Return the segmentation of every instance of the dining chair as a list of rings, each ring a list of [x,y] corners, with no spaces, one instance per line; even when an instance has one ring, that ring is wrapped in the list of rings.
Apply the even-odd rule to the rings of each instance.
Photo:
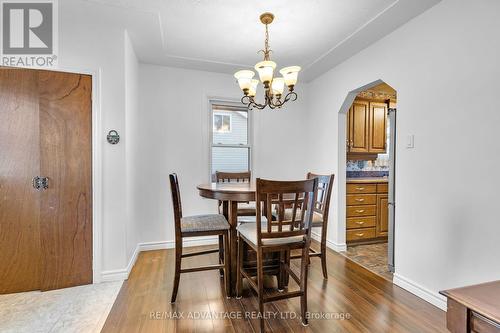
[[[229,261],[225,260],[221,263],[207,266],[188,268],[182,268],[181,263],[183,258],[209,254],[219,252],[219,249],[206,250],[197,252],[183,253],[183,238],[190,237],[209,236],[216,235],[222,237],[223,243],[224,258],[230,258],[227,254],[229,249],[229,223],[223,215],[219,214],[213,214],[190,216],[183,217],[178,178],[176,174],[169,174],[173,206],[175,231],[175,269],[173,289],[171,297],[171,303],[175,303],[179,286],[180,274],[210,270],[222,269],[224,272],[224,280],[226,295],[228,299],[230,294],[229,275]]]
[[[240,183],[244,182],[249,183],[251,180],[251,171],[243,172],[230,172],[216,171],[215,175],[217,183],[231,183],[233,182]],[[252,203],[244,202],[242,203],[238,203],[238,216],[241,217],[255,216],[255,205]],[[223,261],[222,240],[222,235],[219,238],[219,262],[222,263]],[[222,207],[223,203],[220,199],[218,202],[218,207],[219,213],[222,213]],[[249,221],[240,218],[239,221],[247,222]],[[224,272],[220,271],[221,275]]]
[[[226,172],[216,171],[216,183],[239,182],[245,182],[249,183],[251,180],[251,171],[245,172]],[[238,216],[255,216],[255,205],[248,203],[238,203]],[[219,201],[219,213],[222,205],[222,201]]]
[[[264,303],[275,301],[287,298],[300,297],[302,324],[307,327],[308,320],[306,316],[307,308],[307,279],[309,264],[309,250],[311,238],[311,226],[313,215],[313,209],[317,194],[318,182],[317,178],[299,181],[279,181],[265,180],[258,178],[256,182],[256,223],[242,223],[237,228],[238,234],[237,298],[241,298],[243,277],[247,279],[248,283],[258,296],[260,324],[260,331],[264,332]],[[269,295],[264,293],[264,255],[271,252],[280,253],[278,287],[283,286],[283,281],[286,273],[300,286],[298,291],[286,291]],[[243,264],[243,256],[244,242],[256,253],[257,260],[256,265],[257,283],[251,277],[252,269],[247,270]],[[302,250],[300,270],[300,276],[295,274],[282,254],[295,250]],[[278,211],[284,211],[285,206],[291,206],[292,212],[290,219],[283,219],[284,214],[278,214],[277,220],[273,221],[272,216],[273,206],[278,208]],[[267,207],[266,216],[262,217],[263,207]]]
[[[327,229],[329,214],[329,209],[332,190],[335,176],[334,174],[324,175],[316,174],[309,172],[306,177],[308,179],[318,178],[318,193],[317,198],[314,204],[312,224],[312,228],[321,227],[320,251],[318,252],[311,248],[310,249],[310,257],[320,257],[322,269],[324,279],[328,279],[326,259],[326,253]],[[292,213],[292,209],[287,209],[285,212],[285,217],[289,218]],[[301,255],[292,255],[289,259],[296,259],[301,258]]]

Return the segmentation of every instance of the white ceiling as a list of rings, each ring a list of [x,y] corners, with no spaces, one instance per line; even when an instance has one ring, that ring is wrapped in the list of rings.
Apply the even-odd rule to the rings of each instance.
[[[256,52],[264,47],[264,27],[259,20],[259,14],[269,11],[275,14],[275,20],[270,26],[270,46],[273,51],[271,57],[280,67],[298,65],[303,67],[303,77],[310,80],[361,50],[440,1],[440,0],[279,0],[272,1],[194,0],[84,0],[103,16],[108,16],[110,24],[122,26],[128,30],[140,61],[146,63],[231,73],[238,69],[251,67],[263,57]]]

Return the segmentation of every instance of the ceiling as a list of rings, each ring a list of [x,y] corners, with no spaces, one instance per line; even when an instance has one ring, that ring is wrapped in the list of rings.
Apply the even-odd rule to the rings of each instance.
[[[281,67],[299,64],[303,69],[302,76],[310,80],[361,50],[440,1],[436,0],[284,0],[267,1],[200,0],[84,0],[88,9],[92,8],[111,24],[122,26],[128,30],[140,62],[228,73],[244,68],[251,67],[263,57],[256,52],[264,47],[264,27],[259,20],[259,15],[268,10],[277,16],[270,26],[270,46],[273,51],[271,57]]]

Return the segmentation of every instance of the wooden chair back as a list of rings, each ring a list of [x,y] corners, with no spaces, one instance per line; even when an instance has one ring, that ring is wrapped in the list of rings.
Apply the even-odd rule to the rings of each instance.
[[[328,218],[330,203],[331,196],[335,175],[333,174],[328,175],[324,175],[316,174],[309,172],[307,175],[307,179],[318,179],[318,190],[317,197],[314,203],[314,211],[322,215],[324,224],[328,223]]]
[[[246,172],[224,172],[216,171],[216,182],[220,183],[221,182],[250,182],[251,178],[251,173],[250,171]]]
[[[174,217],[174,222],[176,238],[179,237],[180,240],[181,230],[182,207],[179,187],[178,176],[174,173],[169,175],[171,191],[173,207]]]
[[[256,206],[257,234],[258,246],[262,246],[262,239],[291,237],[296,236],[305,236],[306,243],[310,243],[310,237],[313,213],[313,209],[316,198],[318,186],[318,179],[316,178],[300,181],[278,181],[266,180],[258,178],[256,181]],[[286,208],[292,208],[291,220],[285,220],[285,216],[284,212]],[[272,211],[274,206],[278,212],[278,218],[273,221]],[[263,212],[267,219],[267,223],[262,230],[262,218]]]

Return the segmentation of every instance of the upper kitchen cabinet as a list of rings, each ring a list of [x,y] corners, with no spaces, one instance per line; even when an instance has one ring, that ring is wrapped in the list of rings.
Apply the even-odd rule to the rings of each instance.
[[[348,127],[347,144],[349,152],[358,153],[367,153],[369,150],[369,124],[370,112],[369,103],[365,101],[361,101],[355,100],[352,105],[349,111],[348,118]]]
[[[387,107],[386,103],[368,101],[356,99],[353,103],[349,111],[348,116],[347,143],[347,149],[348,153],[361,154],[378,154],[386,152],[386,145]]]
[[[369,147],[368,151],[371,153],[386,153],[386,144],[387,108],[387,104],[384,103],[370,102],[369,121]]]

